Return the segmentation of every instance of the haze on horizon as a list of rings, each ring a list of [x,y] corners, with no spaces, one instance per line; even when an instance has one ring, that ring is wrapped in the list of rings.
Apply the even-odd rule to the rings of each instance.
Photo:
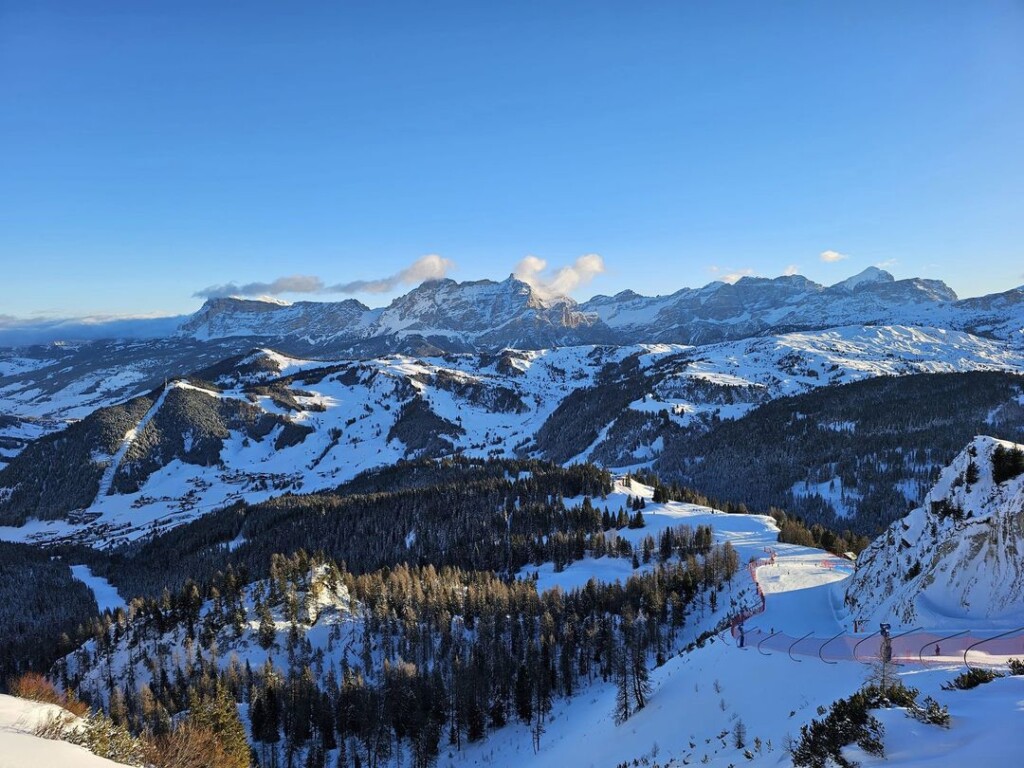
[[[963,298],[1024,284],[1024,6],[1009,0],[957,5],[922,2],[834,7],[808,2],[771,6],[751,1],[713,4],[522,3],[502,7],[463,2],[366,6],[312,2],[297,10],[264,1],[231,8],[190,1],[156,8],[128,2],[41,2],[0,8],[0,261],[4,270],[0,316],[171,315],[194,311],[205,297],[227,293],[384,304],[426,278],[502,279],[512,272],[578,298],[630,289],[649,296],[749,275],[801,274],[828,285],[876,264],[897,276],[944,279]]]

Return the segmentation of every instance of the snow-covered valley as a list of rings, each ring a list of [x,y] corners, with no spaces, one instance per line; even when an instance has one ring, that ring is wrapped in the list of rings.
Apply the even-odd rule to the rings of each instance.
[[[56,512],[34,519],[21,476],[40,464],[39,454],[0,472],[0,503],[20,507],[19,525],[0,528],[4,539],[41,542],[73,539],[107,546],[171,527],[233,502],[259,502],[288,491],[305,493],[333,488],[366,470],[419,456],[453,454],[482,458],[541,457],[566,463],[588,460],[619,469],[650,467],[664,451],[667,439],[739,417],[774,399],[880,377],[966,371],[1024,372],[1024,354],[1003,342],[940,329],[854,326],[694,347],[661,344],[624,347],[579,347],[423,358],[397,356],[361,361],[326,362],[293,358],[266,349],[210,369],[201,379],[173,379],[165,386],[176,393],[173,419],[162,406],[169,389],[159,388],[110,449],[87,445],[92,457],[78,483],[79,504],[56,501]],[[37,442],[45,432],[38,421],[15,421],[34,413],[50,418],[77,411],[81,386],[74,384],[40,401],[30,382],[0,386],[0,403],[14,418],[11,429]],[[273,418],[275,427],[240,428],[226,414],[213,426],[188,414],[216,407],[220,402],[234,414],[246,411],[245,423]],[[575,421],[572,434],[564,426],[586,398],[605,407],[597,423]],[[216,440],[211,449],[194,449],[197,440]],[[831,502],[840,515],[846,514],[842,497]],[[811,491],[794,486],[794,499]]]

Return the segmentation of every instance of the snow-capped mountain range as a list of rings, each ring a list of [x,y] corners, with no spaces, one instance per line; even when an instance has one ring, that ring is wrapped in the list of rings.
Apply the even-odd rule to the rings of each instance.
[[[767,401],[876,377],[992,371],[1024,373],[1024,289],[961,302],[941,281],[895,278],[873,267],[828,288],[801,277],[751,278],[650,298],[627,292],[579,303],[565,297],[545,298],[522,280],[424,283],[382,310],[351,301],[332,303],[212,299],[166,338],[80,342],[0,350],[0,521],[24,526],[2,534],[19,540],[59,538],[87,525],[95,542],[182,522],[220,504],[334,487],[363,471],[406,459],[455,453],[473,457],[532,457],[564,464],[586,460],[617,469],[652,467],[667,448],[723,421],[742,418]]]
[[[770,278],[745,277],[734,283],[713,282],[699,289],[684,288],[666,296],[645,297],[627,289],[613,296],[599,295],[580,303],[567,296],[547,297],[514,275],[500,282],[489,280],[458,282],[448,279],[425,282],[386,307],[373,309],[353,299],[336,302],[301,301],[291,304],[269,299],[211,298],[193,315],[181,318],[45,323],[0,330],[0,346],[64,339],[70,341],[106,338],[175,338],[205,341],[241,338],[269,340],[297,355],[324,351],[371,357],[385,352],[482,351],[511,347],[531,349],[584,344],[674,343],[703,344],[767,334],[855,324],[926,325],[968,331],[1024,345],[1024,288],[961,301],[941,280],[915,278],[898,280],[882,269],[873,267],[828,287],[798,275]]]
[[[942,281],[916,278],[898,281],[886,271],[873,267],[834,285],[824,286],[797,275],[772,279],[745,277],[734,283],[714,282],[699,289],[683,289],[666,296],[646,297],[627,291],[578,303],[568,297],[543,298],[529,284],[511,276],[500,283],[488,280],[458,283],[450,279],[426,282],[383,309],[371,309],[353,300],[336,303],[301,302],[294,304],[226,298],[211,300],[179,327],[178,335],[199,339],[251,336],[358,350],[410,350],[432,346],[447,351],[482,350],[511,347],[531,349],[593,343],[617,344],[641,342],[704,344],[784,331],[815,329],[854,324],[933,325],[980,333],[1024,344],[1024,289],[961,301]]]

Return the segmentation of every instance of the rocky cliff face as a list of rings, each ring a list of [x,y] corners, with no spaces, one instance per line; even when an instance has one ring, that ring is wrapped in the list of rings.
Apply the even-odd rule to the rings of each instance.
[[[851,579],[847,594],[855,615],[875,621],[889,621],[933,627],[958,626],[971,619],[1017,625],[1024,622],[1024,448],[989,437],[976,437],[943,472],[922,506],[894,524],[860,555],[856,575]]]

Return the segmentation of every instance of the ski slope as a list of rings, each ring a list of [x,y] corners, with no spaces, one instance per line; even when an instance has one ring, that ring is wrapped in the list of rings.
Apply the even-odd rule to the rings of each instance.
[[[778,530],[770,518],[748,515],[727,515],[710,509],[674,503],[659,505],[648,502],[644,529],[619,533],[637,540],[670,524],[712,524],[716,541],[731,541],[745,562],[752,556],[759,562],[737,575],[733,591],[754,614],[744,624],[746,647],[741,649],[731,631],[720,632],[703,646],[671,658],[651,673],[654,690],[647,707],[619,726],[614,723],[615,686],[595,686],[573,701],[557,703],[539,753],[534,754],[529,731],[515,724],[461,753],[447,753],[439,766],[510,766],[524,764],[546,768],[615,766],[636,760],[664,765],[759,766],[792,765],[784,745],[823,707],[856,691],[867,680],[878,646],[874,625],[856,634],[843,597],[853,566],[821,550],[777,543]],[[1024,678],[1005,678],[975,690],[946,692],[940,687],[965,668],[949,642],[945,654],[918,662],[916,643],[893,643],[902,681],[949,707],[953,723],[949,730],[918,723],[900,710],[882,711],[888,761],[850,752],[863,765],[916,766],[1015,765],[1024,746],[1024,735],[1019,726],[1024,706]],[[575,562],[556,574],[550,564],[525,571],[538,573],[538,587],[571,589],[593,579],[622,581],[633,572],[628,560],[603,558]],[[621,482],[607,501],[595,500],[595,505],[617,510],[629,494],[650,497],[651,489]],[[722,613],[693,617],[698,625],[688,629],[692,636],[720,621]],[[739,721],[746,730],[746,747],[737,750],[732,735]],[[971,654],[972,663],[1004,664],[1006,657]],[[759,583],[765,598],[763,612],[751,576]],[[824,650],[824,660],[818,656],[822,643],[839,635]],[[852,648],[865,637],[855,659]]]
[[[117,591],[116,587],[105,578],[94,575],[88,565],[71,565],[72,576],[88,586],[93,593],[95,600],[100,611],[109,610],[113,611],[118,608],[127,609],[127,604]]]

